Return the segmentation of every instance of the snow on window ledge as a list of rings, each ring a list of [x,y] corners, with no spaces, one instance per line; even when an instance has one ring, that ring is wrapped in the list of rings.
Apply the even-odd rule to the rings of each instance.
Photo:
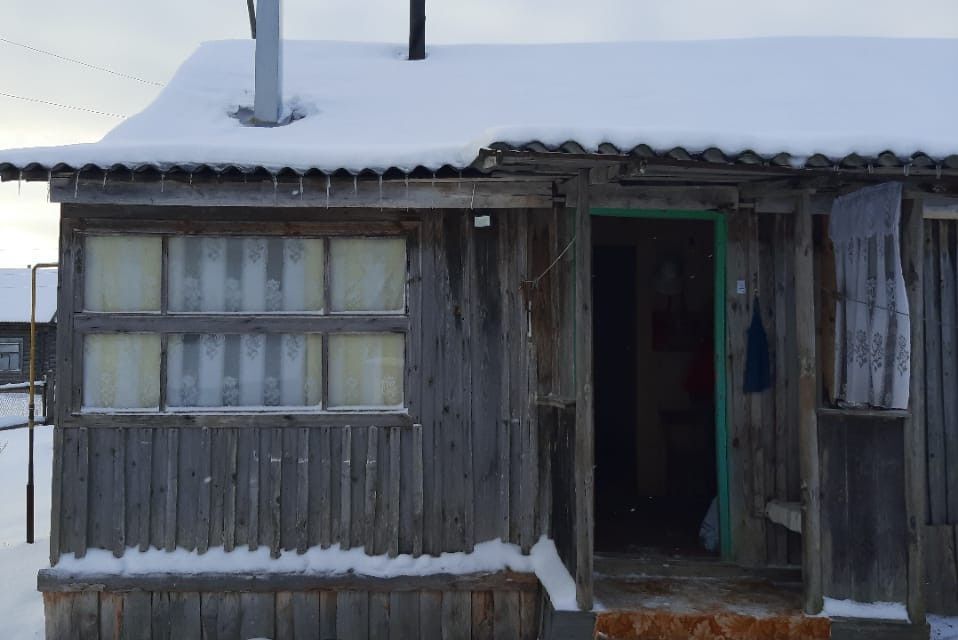
[[[88,549],[84,557],[77,558],[71,553],[63,555],[49,573],[61,578],[108,574],[124,576],[167,574],[180,575],[225,574],[290,574],[328,576],[351,574],[377,578],[388,578],[442,574],[461,575],[507,571],[535,574],[548,593],[556,610],[577,610],[574,581],[559,557],[554,542],[543,535],[526,556],[518,546],[496,539],[476,544],[472,552],[443,553],[437,556],[403,554],[395,557],[367,555],[362,547],[343,549],[337,544],[327,548],[313,547],[301,554],[294,551],[284,551],[276,558],[271,558],[269,548],[261,547],[254,551],[242,548],[227,552],[222,547],[212,548],[202,554],[179,548],[171,552],[153,548],[143,552],[131,547],[119,559],[110,551],[102,549]]]

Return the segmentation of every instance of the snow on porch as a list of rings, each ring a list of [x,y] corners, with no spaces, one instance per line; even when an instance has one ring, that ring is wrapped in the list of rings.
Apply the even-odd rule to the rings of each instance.
[[[463,45],[430,47],[426,61],[406,61],[404,45],[292,41],[284,42],[284,79],[286,107],[302,119],[276,128],[245,127],[233,114],[252,103],[254,42],[248,40],[205,43],[189,58],[150,107],[119,125],[99,143],[0,152],[0,162],[23,168],[29,164],[109,167],[113,165],[167,167],[184,164],[353,171],[470,166],[481,149],[497,141],[518,145],[536,141],[555,146],[571,140],[592,151],[605,141],[627,151],[642,142],[661,152],[680,145],[693,153],[713,146],[731,154],[748,150],[767,156],[788,152],[796,164],[817,152],[836,159],[854,152],[868,157],[889,150],[903,158],[919,151],[940,158],[958,151],[958,122],[951,107],[958,101],[958,84],[949,81],[958,52],[957,40],[848,38],[834,37],[703,41],[536,45]]]

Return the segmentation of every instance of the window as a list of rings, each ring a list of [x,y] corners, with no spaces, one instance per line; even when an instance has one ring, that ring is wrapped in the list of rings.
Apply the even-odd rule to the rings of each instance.
[[[407,405],[406,372],[409,326],[407,237],[403,235],[331,235],[311,237],[195,235],[90,235],[83,236],[83,306],[77,325],[82,337],[82,389],[78,407],[85,412],[115,411],[176,413],[219,412],[404,412]]]
[[[12,373],[16,373],[21,371],[22,340],[18,339],[0,339],[0,372]]]

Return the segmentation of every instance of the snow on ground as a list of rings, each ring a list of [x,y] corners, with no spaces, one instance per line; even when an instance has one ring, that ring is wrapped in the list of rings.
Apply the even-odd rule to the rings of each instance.
[[[928,615],[928,621],[931,628],[931,632],[930,636],[931,640],[958,640],[958,617],[945,617],[933,615]]]
[[[37,427],[35,431],[35,457],[36,543],[32,545],[25,544],[25,491],[27,472],[28,432],[24,429],[0,432],[0,484],[6,497],[0,504],[0,566],[3,570],[3,585],[0,589],[0,637],[11,640],[38,640],[43,638],[43,613],[41,596],[36,590],[36,576],[39,569],[48,565],[49,544],[48,539],[50,508],[52,452],[52,427]]]
[[[363,170],[471,165],[480,149],[496,141],[521,144],[537,140],[551,146],[574,140],[590,151],[605,141],[627,150],[642,142],[661,152],[679,145],[695,152],[714,146],[732,154],[748,149],[769,156],[785,151],[798,160],[818,152],[837,159],[853,152],[867,156],[890,150],[905,158],[918,150],[939,158],[958,152],[958,122],[951,107],[958,99],[958,85],[941,80],[952,75],[952,61],[958,58],[958,40],[819,37],[702,41],[532,45],[454,45],[429,47],[426,61],[408,62],[404,45],[285,40],[283,50],[285,106],[304,117],[285,126],[271,128],[245,127],[231,114],[252,104],[254,41],[242,40],[205,43],[187,60],[152,105],[114,128],[100,143],[0,152],[0,163],[85,166],[191,164]],[[891,86],[896,95],[922,95],[921,118],[887,96]]]

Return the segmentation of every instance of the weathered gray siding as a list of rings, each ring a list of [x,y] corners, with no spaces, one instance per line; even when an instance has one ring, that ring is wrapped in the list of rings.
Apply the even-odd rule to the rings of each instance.
[[[83,552],[88,548],[185,548],[201,552],[210,547],[267,546],[274,552],[340,543],[348,547],[365,546],[370,553],[431,553],[470,550],[475,542],[499,537],[528,549],[544,530],[538,501],[539,437],[529,380],[534,371],[522,281],[528,279],[529,215],[524,211],[492,212],[492,227],[476,229],[470,212],[432,212],[422,215],[420,229],[421,301],[414,301],[410,349],[419,349],[421,370],[412,372],[410,408],[415,427],[335,426],[276,427],[230,426],[222,418],[188,427],[151,426],[150,418],[131,416],[126,422],[64,427],[57,440],[62,463],[55,490],[60,496],[52,555]]]
[[[248,638],[269,638],[273,640],[339,639],[406,640],[421,638],[532,640],[538,637],[540,604],[537,589],[526,586],[504,590],[436,590],[414,591],[310,590],[265,592],[129,591],[45,592],[46,640],[200,640],[240,640]]]

